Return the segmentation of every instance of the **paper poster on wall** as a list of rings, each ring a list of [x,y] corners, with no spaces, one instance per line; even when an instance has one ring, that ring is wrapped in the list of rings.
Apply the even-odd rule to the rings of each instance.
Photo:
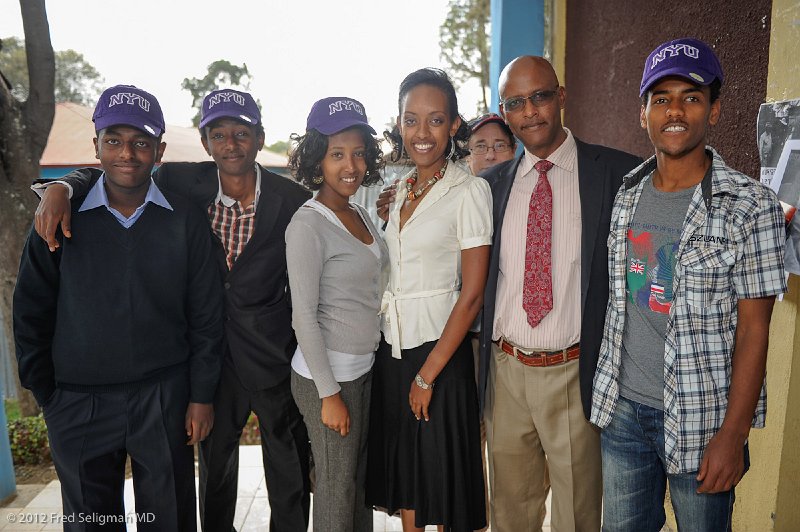
[[[761,105],[758,118],[758,142],[761,165],[760,180],[776,192],[783,208],[786,219],[787,230],[786,267],[788,272],[800,275],[800,216],[795,215],[800,204],[800,100],[788,100]]]

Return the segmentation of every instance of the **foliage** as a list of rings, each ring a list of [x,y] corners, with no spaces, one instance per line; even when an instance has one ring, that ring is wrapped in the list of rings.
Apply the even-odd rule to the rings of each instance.
[[[102,90],[103,78],[93,66],[87,62],[81,53],[70,49],[55,52],[55,102],[71,102],[88,106],[93,106]],[[2,39],[2,49],[0,49],[0,62],[3,66],[3,73],[11,84],[11,91],[15,98],[21,101],[27,99],[29,88],[28,74],[25,45],[24,41],[15,37]]]
[[[240,440],[240,445],[260,445],[261,443],[258,420],[257,416],[252,412],[243,430]]]
[[[287,141],[278,141],[264,148],[268,150],[277,153],[284,154],[284,155],[288,153],[291,144]]]
[[[8,422],[16,420],[20,417],[20,410],[18,401],[14,399],[5,399],[4,403],[6,418]]]
[[[2,39],[2,47],[0,47],[0,63],[2,66],[4,79],[7,83],[13,96],[22,102],[27,96],[28,92],[28,75],[25,50],[23,42],[15,37],[11,37]]]
[[[84,59],[83,55],[73,50],[68,50],[55,52],[55,97],[57,102],[72,102],[88,106],[94,106],[103,89],[104,79],[95,68]]]
[[[462,83],[474,78],[478,80],[482,89],[481,113],[488,111],[487,92],[489,88],[490,34],[490,0],[449,0],[448,14],[440,27],[440,38],[441,56],[446,62],[455,81]]]
[[[45,422],[41,414],[36,416],[21,417],[13,421],[8,421],[8,429],[12,457],[14,465],[34,465],[50,461],[50,451]]]
[[[226,60],[217,60],[209,65],[207,74],[202,78],[185,78],[181,85],[183,89],[189,91],[193,98],[192,106],[196,108],[197,112],[193,119],[193,126],[198,127],[200,120],[200,111],[203,99],[209,92],[223,87],[234,88],[248,92],[251,76],[245,63],[241,66],[235,65]]]

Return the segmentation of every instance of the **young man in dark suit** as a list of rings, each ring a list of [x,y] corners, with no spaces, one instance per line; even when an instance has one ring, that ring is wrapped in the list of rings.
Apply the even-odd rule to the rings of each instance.
[[[93,143],[104,172],[84,197],[75,200],[70,208],[77,238],[65,240],[62,234],[52,235],[60,249],[50,254],[47,244],[31,232],[23,253],[14,296],[14,326],[20,381],[31,390],[44,411],[52,455],[61,484],[65,530],[125,529],[127,519],[123,503],[125,463],[129,455],[136,492],[137,521],[140,530],[196,531],[193,445],[206,437],[214,424],[213,400],[220,374],[223,328],[219,271],[212,257],[213,241],[203,211],[189,201],[157,186],[149,176],[163,154],[164,121],[158,101],[150,94],[133,86],[119,85],[103,91],[93,117],[97,135]]]
[[[212,91],[204,98],[200,123],[201,141],[214,162],[192,163],[165,163],[155,172],[157,185],[184,196],[205,209],[218,240],[214,253],[223,272],[225,297],[225,353],[222,374],[214,405],[216,413],[215,429],[200,449],[200,513],[202,528],[208,532],[232,530],[237,490],[239,437],[251,411],[258,415],[271,515],[271,529],[277,531],[305,530],[308,526],[309,496],[309,446],[307,432],[289,390],[290,361],[297,344],[292,330],[285,257],[285,228],[294,213],[311,195],[297,183],[261,168],[254,160],[265,140],[260,111],[250,94],[228,89]],[[65,187],[49,186],[37,214],[37,230],[53,249],[55,228],[60,222],[67,236],[70,230]],[[84,168],[63,178],[79,196],[96,177],[96,171]]]
[[[612,202],[625,174],[640,162],[639,158],[616,150],[579,141],[561,124],[561,113],[567,96],[550,63],[540,57],[518,57],[503,69],[500,80],[501,115],[526,150],[520,157],[494,166],[482,174],[492,185],[495,230],[482,320],[479,398],[486,396],[485,416],[489,446],[492,529],[499,532],[540,529],[545,515],[545,500],[552,484],[552,527],[559,530],[597,530],[600,526],[602,484],[598,433],[588,422],[592,383],[603,330],[603,319],[608,298],[607,240]]]

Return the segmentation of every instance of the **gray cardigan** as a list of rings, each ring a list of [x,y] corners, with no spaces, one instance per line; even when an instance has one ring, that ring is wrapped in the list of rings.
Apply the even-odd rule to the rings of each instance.
[[[325,398],[341,390],[333,375],[326,349],[351,354],[368,354],[376,349],[380,339],[380,321],[379,314],[381,298],[388,279],[388,253],[385,243],[363,208],[357,206],[380,250],[380,259],[364,244],[343,228],[334,224],[313,208],[301,207],[294,215],[286,230],[287,265],[292,299],[292,323],[299,344],[320,396]]]

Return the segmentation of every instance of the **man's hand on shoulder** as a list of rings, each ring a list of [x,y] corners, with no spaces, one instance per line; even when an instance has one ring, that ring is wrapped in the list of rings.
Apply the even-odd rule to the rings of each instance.
[[[207,437],[213,427],[214,421],[214,414],[213,405],[209,403],[189,403],[186,414],[185,421],[185,426],[187,437],[187,445],[193,445],[202,441]]]
[[[61,225],[62,232],[66,238],[71,238],[71,207],[69,199],[69,192],[66,186],[59,184],[54,184],[47,187],[43,194],[35,213],[35,229],[37,233],[47,244],[50,251],[54,252],[60,245],[55,237],[59,225]]]

